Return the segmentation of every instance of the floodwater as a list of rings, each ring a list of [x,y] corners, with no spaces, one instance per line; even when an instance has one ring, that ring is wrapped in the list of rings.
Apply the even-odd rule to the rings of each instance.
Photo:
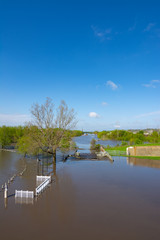
[[[24,159],[15,153],[5,152],[0,152],[0,184],[2,185],[12,174],[20,172],[27,164],[27,168],[23,176],[17,176],[14,181],[9,186],[9,197],[6,203],[3,198],[3,192],[0,192],[0,233],[1,239],[23,240],[34,239],[54,239],[59,240],[63,239],[76,240],[82,239],[87,240],[108,240],[113,240],[117,239],[128,240],[149,240],[151,239],[158,240],[160,235],[160,165],[159,161],[136,159],[128,159],[125,157],[114,157],[114,162],[107,161],[89,160],[81,160],[77,161],[71,157],[65,162],[57,161],[56,172],[52,165],[44,166],[44,171],[53,172],[53,183],[36,199],[32,203],[26,204],[15,203],[14,189],[33,190],[36,184],[35,180],[37,172],[42,170],[41,167],[37,168],[37,163],[36,159]],[[79,144],[86,145],[86,151],[92,136],[82,137],[74,139]]]

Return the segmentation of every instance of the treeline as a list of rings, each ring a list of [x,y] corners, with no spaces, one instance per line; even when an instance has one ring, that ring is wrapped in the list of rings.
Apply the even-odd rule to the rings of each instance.
[[[28,125],[27,127],[19,126],[15,127],[7,126],[4,126],[0,127],[0,144],[2,148],[8,147],[10,146],[17,147],[17,143],[22,141],[20,141],[28,130]],[[66,134],[69,135],[71,136],[69,137],[74,137],[83,135],[83,132],[79,130],[66,130]]]
[[[24,127],[21,126],[15,127],[2,126],[1,128],[0,126],[0,144],[2,148],[5,148],[7,146],[11,146],[11,145],[15,146],[17,142],[24,134]]]
[[[119,140],[124,142],[125,145],[125,142],[129,143],[130,145],[137,144],[141,144],[145,142],[154,143],[160,143],[160,136],[158,131],[153,131],[152,134],[148,135],[144,134],[144,132],[145,131],[141,130],[136,133],[131,132],[133,131],[121,130],[115,130],[111,131],[108,131],[96,132],[98,138],[104,140]]]
[[[77,130],[70,130],[71,134],[72,137],[76,137],[81,136],[83,135],[83,131]]]

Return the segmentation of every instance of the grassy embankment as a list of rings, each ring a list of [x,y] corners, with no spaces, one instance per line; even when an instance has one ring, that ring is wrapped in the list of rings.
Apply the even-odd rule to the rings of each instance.
[[[130,145],[122,146],[108,147],[104,149],[112,156],[125,156],[129,157],[126,155],[126,151],[127,147],[142,146],[160,146],[160,144],[156,143],[152,143],[148,144],[142,144],[132,145],[132,146]],[[160,160],[160,156],[128,156],[130,157],[134,157],[138,158],[145,159]]]

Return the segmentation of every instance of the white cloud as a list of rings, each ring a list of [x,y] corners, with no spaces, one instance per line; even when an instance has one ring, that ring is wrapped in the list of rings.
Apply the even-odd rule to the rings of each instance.
[[[141,114],[134,117],[138,118],[141,118],[155,115],[160,115],[160,111],[154,111],[156,112],[151,112],[143,114]]]
[[[128,29],[128,31],[134,31],[136,29],[137,23],[136,21],[133,26]]]
[[[160,86],[160,80],[152,80],[147,84],[142,84],[142,86],[149,88],[154,88],[158,87],[159,84]]]
[[[110,36],[111,32],[111,29],[109,29],[101,30],[94,26],[91,26],[92,29],[96,37],[97,37],[103,41],[104,40],[112,40],[112,37]]]
[[[106,86],[110,86],[112,90],[116,90],[118,87],[114,82],[109,80],[108,82],[107,80]]]
[[[107,106],[109,104],[106,102],[102,102],[103,107],[104,106]]]
[[[120,125],[114,125],[115,128],[120,128]]]
[[[142,31],[147,32],[149,32],[151,29],[152,28],[155,26],[155,23],[149,23],[145,29]]]
[[[89,115],[89,117],[94,118],[99,118],[100,116],[95,112],[90,112]]]
[[[30,120],[30,116],[29,115],[21,114],[0,114],[0,125],[8,125],[13,126],[18,125],[22,125],[26,122]]]
[[[120,128],[120,124],[119,121],[117,121],[114,126],[115,129],[116,127],[116,129]]]

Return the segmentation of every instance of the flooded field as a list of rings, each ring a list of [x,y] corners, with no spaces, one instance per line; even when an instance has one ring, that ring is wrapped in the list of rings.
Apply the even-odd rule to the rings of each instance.
[[[0,233],[1,239],[22,239],[26,240],[31,239],[54,239],[59,240],[64,239],[107,240],[119,239],[128,240],[142,239],[149,240],[151,239],[158,240],[160,235],[160,162],[155,160],[129,159],[125,157],[114,157],[114,162],[107,161],[87,160],[77,160],[70,158],[65,162],[58,160],[56,166],[44,166],[44,170],[52,173],[54,181],[40,196],[31,203],[16,203],[14,195],[15,189],[32,190],[36,187],[36,175],[38,171],[42,172],[41,165],[38,170],[37,159],[24,159],[15,153],[5,152],[0,152],[0,184],[2,185],[12,174],[20,172],[27,164],[27,168],[23,176],[17,176],[14,181],[9,187],[9,197],[6,203],[3,199],[3,192],[0,192]],[[87,151],[91,137],[86,136],[74,139],[78,145]]]

